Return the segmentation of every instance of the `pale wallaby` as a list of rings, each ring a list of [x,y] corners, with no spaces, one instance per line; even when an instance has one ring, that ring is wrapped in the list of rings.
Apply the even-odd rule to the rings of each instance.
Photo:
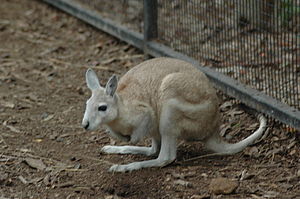
[[[177,148],[177,139],[183,139],[189,141],[202,141],[207,148],[219,154],[233,154],[241,151],[246,147],[251,144],[262,135],[266,126],[266,119],[262,116],[259,117],[260,125],[258,129],[249,137],[235,144],[230,144],[222,140],[219,134],[220,116],[218,104],[218,99],[215,90],[205,75],[189,63],[181,60],[170,58],[155,58],[144,62],[134,67],[130,70],[121,78],[119,82],[116,76],[112,76],[109,80],[105,88],[101,86],[96,74],[92,69],[88,69],[86,73],[86,80],[88,88],[92,91],[92,95],[86,104],[86,109],[82,123],[83,127],[87,130],[95,130],[98,126],[103,126],[108,130],[108,134],[115,138],[135,144],[145,137],[152,138],[152,147],[128,146],[103,146],[102,152],[107,153],[130,154],[143,154],[148,156],[159,153],[156,159],[132,163],[124,165],[114,165],[109,170],[113,172],[122,172],[135,170],[148,167],[161,167],[169,164],[175,160]]]

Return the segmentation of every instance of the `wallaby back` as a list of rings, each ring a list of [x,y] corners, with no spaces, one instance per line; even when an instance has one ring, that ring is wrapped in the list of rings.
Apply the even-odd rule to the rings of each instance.
[[[177,59],[167,58],[155,58],[141,63],[130,70],[119,80],[117,92],[124,100],[129,102],[134,101],[141,101],[150,105],[159,112],[163,102],[167,100],[166,97],[171,98],[176,98],[193,104],[197,104],[209,99],[213,101],[217,105],[218,102],[215,90],[211,85],[208,79],[204,74],[189,63]],[[179,74],[185,74],[183,75],[177,75]]]

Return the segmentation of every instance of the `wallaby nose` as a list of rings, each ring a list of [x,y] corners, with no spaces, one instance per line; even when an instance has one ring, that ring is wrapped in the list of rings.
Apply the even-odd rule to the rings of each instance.
[[[87,123],[83,124],[84,129],[87,130],[89,126],[89,122],[85,122]]]

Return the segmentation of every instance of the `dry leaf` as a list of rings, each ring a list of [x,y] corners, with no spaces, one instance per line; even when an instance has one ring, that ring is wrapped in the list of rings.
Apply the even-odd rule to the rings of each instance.
[[[259,155],[258,151],[259,153],[259,151],[257,147],[253,146],[254,147],[248,147],[248,148],[244,150],[244,154],[250,156],[250,157],[254,156],[255,157]]]
[[[33,142],[39,143],[43,141],[43,139],[34,139]]]
[[[54,116],[52,113],[51,115],[49,115],[43,119],[43,121],[47,121],[51,120]]]
[[[239,111],[234,109],[234,110],[229,111],[228,114],[229,115],[231,116],[229,117],[233,117],[237,115],[240,115],[244,113],[244,111]]]
[[[210,192],[214,194],[229,194],[235,191],[235,190],[238,186],[239,185],[237,181],[230,180],[226,178],[215,178],[217,179],[212,179],[211,184],[210,182],[209,188]]]
[[[221,128],[220,134],[223,138],[225,135],[227,130],[230,130],[231,128],[230,124],[228,125],[227,125],[223,128]]]
[[[52,188],[57,188],[55,187],[60,188],[73,187],[75,184],[73,181],[69,181],[69,182],[62,183],[53,185]]]
[[[1,102],[0,105],[2,105],[4,107],[13,109],[15,106],[15,104],[11,102],[8,102],[4,101],[6,102]]]
[[[222,111],[226,111],[227,110],[231,107],[232,107],[233,104],[231,103],[233,102],[227,101],[225,102],[220,106],[220,110]]]
[[[44,164],[42,160],[38,159],[28,158],[26,158],[25,161],[30,167],[40,170],[44,170],[46,167],[46,165]]]
[[[28,184],[28,181],[22,176],[18,176],[19,180],[24,184]]]
[[[175,185],[179,185],[187,187],[192,187],[192,183],[191,183],[187,181],[182,180],[178,179],[180,180],[175,180],[174,183]]]
[[[246,129],[246,130],[250,130],[249,131],[257,129],[259,125],[259,123],[255,123],[251,125],[247,128]]]
[[[3,122],[3,125],[8,128],[13,132],[17,133],[21,133],[22,132],[18,129],[12,126],[7,124],[7,121]]]
[[[255,176],[254,174],[250,174],[246,171],[248,170],[244,170],[241,172],[240,181],[241,181],[245,180],[250,179]]]

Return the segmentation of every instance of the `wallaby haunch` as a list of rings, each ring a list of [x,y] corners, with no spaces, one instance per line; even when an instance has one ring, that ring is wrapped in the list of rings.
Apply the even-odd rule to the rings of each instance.
[[[175,160],[177,148],[177,139],[183,139],[189,141],[202,141],[207,148],[219,154],[232,154],[240,152],[246,147],[251,144],[262,135],[266,126],[266,120],[263,116],[259,116],[260,126],[252,135],[241,141],[234,144],[230,144],[222,140],[219,134],[220,116],[218,108],[218,99],[215,90],[205,75],[189,63],[177,59],[167,58],[156,58],[144,62],[134,67],[130,70],[118,81],[116,76],[112,76],[109,80],[105,88],[101,86],[95,72],[89,68],[86,73],[86,80],[88,88],[92,91],[92,95],[86,104],[86,109],[82,123],[83,127],[88,130],[95,130],[98,126],[103,126],[108,129],[108,134],[113,137],[135,144],[145,137],[152,138],[152,147],[128,146],[104,146],[101,150],[105,153],[132,154],[143,154],[149,156],[158,153],[158,157],[155,159],[122,165],[114,165],[109,170],[113,172],[122,172],[135,170],[148,167],[161,167],[169,164]]]

